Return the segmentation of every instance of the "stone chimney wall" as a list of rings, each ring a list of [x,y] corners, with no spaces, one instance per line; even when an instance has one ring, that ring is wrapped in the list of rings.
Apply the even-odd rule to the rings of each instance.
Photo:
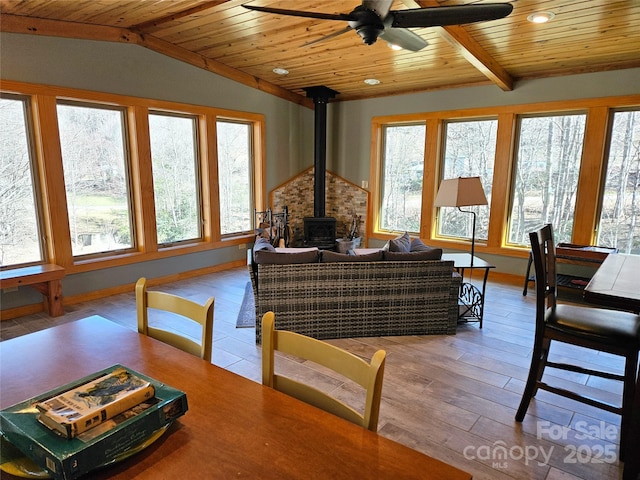
[[[336,230],[337,238],[345,237],[348,233],[353,215],[360,216],[359,234],[362,239],[361,246],[366,246],[366,227],[369,196],[369,192],[346,180],[328,171],[325,176],[326,186],[326,216],[336,218]],[[270,194],[270,205],[274,213],[280,213],[286,205],[289,211],[289,225],[291,233],[290,246],[302,246],[304,235],[304,217],[312,217],[314,213],[314,167],[311,167],[300,174],[276,188]]]

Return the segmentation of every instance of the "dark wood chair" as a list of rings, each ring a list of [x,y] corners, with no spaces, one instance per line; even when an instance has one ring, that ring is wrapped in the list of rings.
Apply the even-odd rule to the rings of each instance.
[[[640,316],[633,313],[583,306],[557,304],[556,261],[552,225],[546,225],[539,230],[529,233],[535,270],[536,288],[536,329],[530,370],[521,401],[515,418],[518,423],[523,420],[531,400],[539,388],[611,412],[621,415],[620,457],[625,456],[625,452],[631,453],[630,449],[626,450],[625,440],[628,437],[634,398],[640,346]],[[545,367],[560,369],[616,380],[623,382],[623,392],[620,406],[589,398],[560,386],[555,386],[542,381]],[[561,342],[625,357],[625,367],[623,375],[600,371],[576,365],[548,361],[550,346],[552,341]]]

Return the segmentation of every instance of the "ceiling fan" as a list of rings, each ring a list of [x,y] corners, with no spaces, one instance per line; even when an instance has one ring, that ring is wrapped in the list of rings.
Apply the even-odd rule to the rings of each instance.
[[[339,31],[306,44],[310,45],[342,34],[354,29],[362,38],[365,44],[371,45],[379,38],[410,51],[418,51],[426,46],[428,42],[407,28],[414,28],[464,24],[499,19],[507,16],[512,12],[513,6],[509,3],[475,4],[471,5],[447,6],[401,10],[391,10],[393,0],[363,0],[361,4],[349,13],[345,14],[327,14],[319,12],[300,11],[250,5],[243,5],[246,9],[276,14],[328,20],[348,21],[348,26]]]

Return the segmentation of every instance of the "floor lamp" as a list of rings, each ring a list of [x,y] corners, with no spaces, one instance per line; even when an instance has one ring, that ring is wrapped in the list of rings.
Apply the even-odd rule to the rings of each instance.
[[[460,177],[451,179],[445,179],[441,182],[434,204],[435,207],[457,207],[461,212],[473,214],[471,246],[471,268],[473,265],[475,238],[476,212],[469,210],[463,210],[459,207],[468,206],[487,205],[488,203],[479,177]]]

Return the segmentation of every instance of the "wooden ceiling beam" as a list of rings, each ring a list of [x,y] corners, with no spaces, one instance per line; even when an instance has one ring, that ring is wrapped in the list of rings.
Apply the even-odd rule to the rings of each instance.
[[[121,43],[138,44],[140,41],[140,36],[134,32],[124,28],[107,26],[100,26],[83,23],[62,21],[0,13],[0,23],[2,32],[36,35],[50,36],[79,39],[98,40]]]
[[[0,23],[3,32],[60,37],[134,44],[144,47],[170,57],[209,71],[248,86],[313,109],[314,107],[312,100],[254,76],[245,73],[216,61],[174,45],[151,35],[141,34],[125,28],[94,25],[5,14],[0,14]]]
[[[514,82],[510,74],[473,39],[463,27],[457,25],[451,26],[439,27],[440,33],[452,46],[460,54],[479,71],[504,91],[512,91]]]
[[[450,26],[436,27],[443,38],[449,42],[454,49],[479,71],[500,88],[505,91],[509,91],[513,90],[514,81],[510,74],[474,39],[472,38],[464,27],[457,25]],[[421,8],[438,7],[439,3],[435,0],[402,0],[404,4],[411,8]]]
[[[130,27],[133,31],[151,32],[160,27],[166,23],[173,22],[181,18],[196,14],[215,7],[227,1],[228,0],[214,0],[182,11],[171,14],[164,17],[137,24]]]

